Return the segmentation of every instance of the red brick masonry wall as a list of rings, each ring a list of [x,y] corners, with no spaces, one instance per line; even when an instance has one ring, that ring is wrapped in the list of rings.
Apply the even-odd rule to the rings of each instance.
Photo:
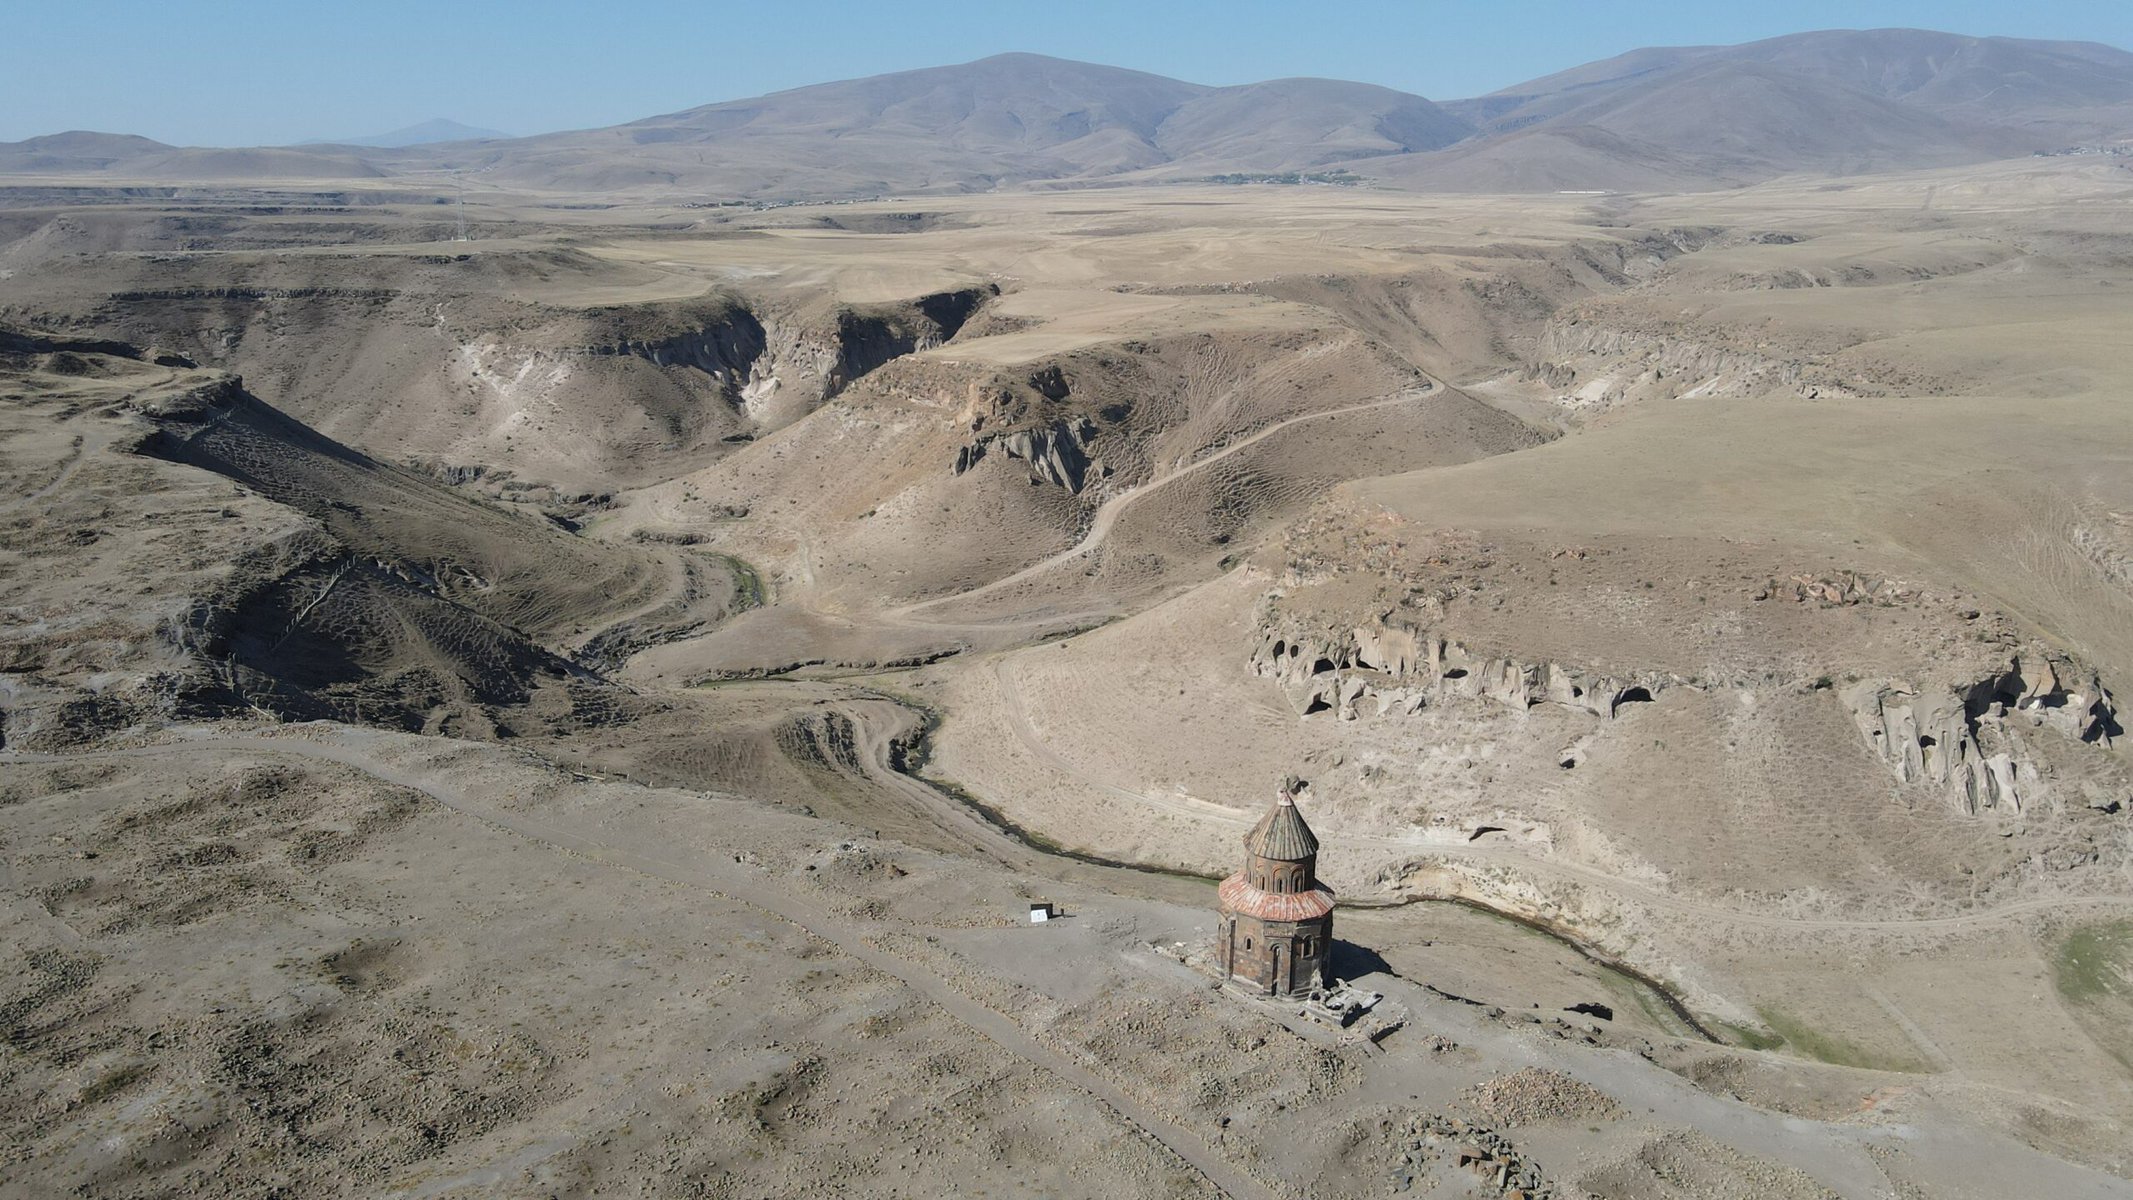
[[[1241,873],[1224,881],[1218,892],[1221,921],[1219,948],[1227,974],[1270,994],[1285,995],[1304,990],[1322,979],[1324,963],[1331,943],[1333,894],[1322,886],[1300,894],[1267,893],[1251,887]]]

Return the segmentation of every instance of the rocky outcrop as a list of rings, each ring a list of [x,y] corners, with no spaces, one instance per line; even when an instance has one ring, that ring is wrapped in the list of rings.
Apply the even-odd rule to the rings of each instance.
[[[952,471],[959,477],[996,450],[1007,458],[1027,463],[1032,480],[1053,484],[1079,495],[1093,465],[1088,451],[1097,429],[1087,417],[1056,422],[1050,425],[989,434],[960,447]]]
[[[1665,674],[1614,675],[1552,662],[1525,662],[1514,657],[1478,651],[1413,624],[1383,618],[1349,629],[1308,630],[1293,626],[1265,631],[1252,654],[1253,673],[1276,680],[1301,716],[1329,712],[1339,720],[1419,711],[1426,706],[1458,700],[1483,700],[1519,712],[1540,704],[1554,704],[1611,719],[1626,705],[1650,701],[1682,680]]]
[[[784,376],[812,374],[819,379],[826,371],[832,352],[811,353],[807,338],[774,320],[768,323],[746,308],[735,306],[691,330],[649,338],[629,338],[585,347],[577,352],[593,356],[632,356],[662,367],[693,369],[710,377],[727,403],[751,419],[761,419],[764,403],[779,390]],[[808,359],[823,360],[812,372]]]
[[[1971,816],[1989,810],[2020,813],[2045,801],[2049,795],[2046,776],[2020,735],[2021,729],[2048,730],[2076,742],[2107,745],[2120,731],[2109,694],[2095,672],[2062,655],[2029,650],[2011,660],[2006,669],[1982,679],[1939,685],[1916,686],[1883,680],[1866,680],[1844,689],[1842,695],[1865,739],[1901,782],[1942,786],[1950,806]]]
[[[1919,590],[1901,581],[1846,571],[1831,575],[1802,574],[1769,581],[1750,598],[1758,602],[1773,599],[1789,599],[1801,603],[1813,603],[1825,608],[1864,605],[1891,607],[1912,603],[1919,598]]]
[[[986,300],[997,294],[996,286],[927,294],[908,305],[876,310],[843,310],[838,314],[836,329],[836,360],[828,390],[830,395],[896,358],[937,346],[953,338]]]
[[[736,394],[730,396],[744,416],[762,428],[776,428],[807,414],[845,385],[839,381],[840,342],[835,337],[825,336],[822,330],[773,316],[765,322],[766,344],[765,352],[755,363]]]
[[[1526,374],[1563,393],[1561,400],[1572,408],[1601,409],[1649,395],[1732,397],[1779,389],[1806,391],[1827,390],[1827,380],[1808,378],[1810,365],[1802,360],[1776,357],[1756,349],[1721,344],[1715,339],[1700,339],[1692,329],[1641,330],[1612,327],[1596,320],[1575,317],[1548,325]]]
[[[721,320],[687,332],[655,340],[628,340],[612,345],[589,347],[588,352],[595,355],[632,355],[662,366],[688,366],[714,376],[737,391],[767,347],[764,324],[747,309],[735,308]]]
[[[848,381],[843,323],[832,332],[737,308],[699,328],[653,340],[630,340],[589,347],[582,352],[597,356],[629,355],[662,367],[689,368],[710,376],[728,404],[753,422],[783,424],[774,418],[787,407],[796,407],[786,418],[802,415],[841,388]]]
[[[1927,685],[1880,679],[1863,680],[1837,691],[1870,748],[1902,783],[1936,789],[1959,814],[2022,813],[2046,802],[2061,803],[2052,786],[2083,794],[2068,801],[2111,811],[2125,800],[2123,773],[2092,756],[2048,754],[2030,736],[2041,732],[2069,747],[2108,746],[2122,733],[2110,694],[2094,670],[2064,655],[2032,647],[1981,678]],[[1293,621],[1264,624],[1249,661],[1254,674],[1277,681],[1296,713],[1308,718],[1347,721],[1418,712],[1427,707],[1463,702],[1493,705],[1517,713],[1545,703],[1612,721],[1629,706],[1655,700],[1672,688],[1701,683],[1659,672],[1611,671],[1482,651],[1389,614],[1358,626],[1310,628]],[[1830,603],[1883,603],[1895,592],[1871,580],[1789,582],[1803,600]],[[1574,767],[1584,756],[1584,737],[1563,751],[1563,766]],[[1823,679],[1778,685],[1819,691],[1831,685]]]
[[[689,367],[713,377],[729,402],[753,420],[782,424],[837,394],[862,377],[903,356],[941,344],[952,337],[998,289],[988,286],[925,295],[907,303],[838,310],[827,324],[734,306],[694,329],[655,338],[629,339],[585,348],[592,355],[631,355],[663,367]]]

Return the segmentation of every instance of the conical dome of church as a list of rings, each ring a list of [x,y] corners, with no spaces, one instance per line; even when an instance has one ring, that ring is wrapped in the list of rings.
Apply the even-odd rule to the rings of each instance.
[[[1318,840],[1302,816],[1288,791],[1284,789],[1278,801],[1247,835],[1244,844],[1249,854],[1278,861],[1301,861],[1315,856],[1319,848]]]

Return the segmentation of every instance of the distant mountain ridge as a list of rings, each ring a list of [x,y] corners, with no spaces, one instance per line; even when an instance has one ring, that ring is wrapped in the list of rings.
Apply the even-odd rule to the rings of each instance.
[[[361,176],[454,168],[532,190],[753,199],[792,199],[1340,172],[1396,187],[1472,191],[1637,190],[1731,187],[1790,173],[1842,174],[1959,165],[2133,135],[2133,54],[2107,46],[1893,29],[1804,33],[1736,46],[1650,47],[1443,105],[1375,84],[1296,78],[1217,88],[1131,70],[1018,53],[719,102],[610,127],[508,139],[442,119],[366,140],[268,151],[187,151],[124,135],[73,133],[0,145],[0,174],[94,172],[171,180],[201,170],[217,179]]]
[[[1303,78],[1219,89],[1124,69],[1023,54],[1005,54],[969,63],[811,86],[744,100],[718,103],[603,129],[553,134],[479,148],[463,156],[465,164],[529,186],[623,188],[745,179],[734,191],[810,193],[943,189],[968,190],[1041,180],[1097,178],[1151,172],[1167,176],[1300,170],[1359,158],[1433,150],[1467,137],[1472,128],[1421,97],[1363,84]]]
[[[1693,71],[1721,65],[1756,65],[1786,71],[1948,117],[1985,125],[2052,128],[2054,135],[2075,135],[2098,123],[2123,137],[2133,114],[2133,53],[2096,43],[1977,37],[1911,29],[1807,32],[1738,45],[1641,49],[1512,86],[1483,97],[1446,103],[1446,107],[1487,134],[1576,115],[1581,108],[1622,92],[1650,88]]]
[[[1973,37],[1916,29],[1806,32],[1737,46],[1646,48],[1443,106],[1476,127],[1476,137],[1440,156],[1388,164],[1388,179],[1408,186],[1465,190],[1640,189],[1733,186],[1789,172],[1836,174],[1957,165],[2133,135],[2133,54],[2100,44]]]
[[[300,148],[180,148],[139,136],[83,131],[74,131],[0,144],[0,175],[72,175],[101,172],[120,178],[149,181],[239,183],[274,180],[377,178],[388,173],[377,165],[334,147]]]

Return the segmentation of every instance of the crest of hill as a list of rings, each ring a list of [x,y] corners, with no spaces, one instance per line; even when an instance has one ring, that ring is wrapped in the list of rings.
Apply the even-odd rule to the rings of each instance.
[[[1424,98],[1366,84],[1301,78],[1218,89],[1124,69],[1017,53],[962,64],[812,86],[750,99],[713,104],[610,128],[551,135],[482,147],[480,160],[506,177],[538,187],[592,180],[621,185],[670,183],[751,194],[990,187],[1003,182],[1098,177],[1183,163],[1207,172],[1280,170],[1441,147],[1467,136],[1468,126]]]
[[[756,98],[709,105],[616,127],[614,131],[639,144],[679,141],[708,142],[736,132],[755,137],[794,135],[916,137],[964,148],[999,150],[1052,150],[1106,130],[1120,129],[1149,140],[1170,113],[1210,89],[1157,75],[1015,52],[961,64],[803,87]]]
[[[1609,88],[1559,115],[1510,129],[1440,155],[1415,157],[1374,168],[1391,180],[1425,188],[1482,191],[1690,188],[1741,185],[1791,172],[1834,175],[1958,165],[2020,155],[2036,147],[2019,131],[1950,119],[1932,111],[1792,69],[1749,61],[1706,59],[1640,76],[1634,85]]]
[[[59,174],[94,172],[145,180],[245,182],[258,180],[378,178],[387,172],[355,154],[331,147],[228,149],[172,146],[140,136],[74,131],[0,144],[0,174]]]
[[[0,143],[0,171],[34,173],[105,169],[114,164],[154,154],[171,152],[174,147],[141,136],[77,130],[35,137],[12,143]]]
[[[1595,107],[1620,102],[1625,95],[1670,87],[1690,75],[1724,66],[1773,68],[1936,115],[1955,123],[2021,128],[2055,144],[2084,137],[2122,136],[2133,123],[2133,53],[2096,43],[1971,36],[1915,29],[1817,31],[1732,46],[1645,48],[1529,81],[1476,99],[1451,102],[1445,107],[1489,134],[1510,132],[1543,123],[1586,123]]]

